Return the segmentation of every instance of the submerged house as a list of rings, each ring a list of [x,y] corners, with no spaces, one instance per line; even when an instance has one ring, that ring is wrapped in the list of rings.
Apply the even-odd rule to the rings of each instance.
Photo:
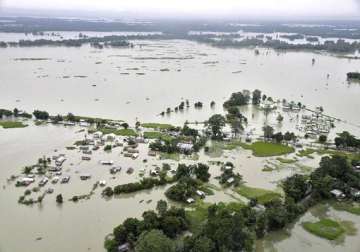
[[[181,152],[189,153],[192,152],[193,148],[193,144],[191,143],[178,143],[177,146]]]
[[[57,158],[55,162],[55,163],[57,166],[61,166],[65,161],[66,160],[64,156],[61,156]]]
[[[331,195],[332,195],[338,199],[342,199],[346,197],[346,196],[342,191],[337,189],[334,189],[330,191]]]
[[[101,131],[98,131],[94,133],[93,136],[95,138],[101,138],[103,134]]]

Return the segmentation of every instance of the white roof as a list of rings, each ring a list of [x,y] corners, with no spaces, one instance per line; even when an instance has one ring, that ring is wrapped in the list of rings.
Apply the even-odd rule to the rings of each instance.
[[[192,198],[188,198],[186,201],[188,202],[186,203],[192,203],[196,201]]]
[[[329,192],[332,193],[334,195],[339,196],[343,194],[343,192],[342,191],[337,189],[334,189]]]
[[[234,178],[232,177],[230,177],[227,181],[227,183],[231,183],[234,182]]]

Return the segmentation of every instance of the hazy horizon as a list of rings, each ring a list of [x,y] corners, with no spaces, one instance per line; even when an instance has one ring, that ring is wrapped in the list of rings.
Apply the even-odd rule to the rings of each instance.
[[[301,1],[283,0],[253,0],[250,2],[231,0],[200,0],[196,1],[176,0],[137,0],[127,1],[105,0],[101,1],[77,0],[76,2],[69,0],[33,0],[29,1],[23,0],[0,0],[0,13],[23,13],[29,15],[33,14],[36,15],[58,16],[63,14],[65,16],[72,15],[79,13],[90,16],[99,16],[103,17],[121,15],[126,15],[142,17],[174,17],[172,18],[187,17],[199,18],[204,17],[225,18],[260,19],[299,19],[303,18],[316,19],[350,19],[359,18],[360,14],[360,0],[346,0],[342,1],[334,0],[305,0]]]

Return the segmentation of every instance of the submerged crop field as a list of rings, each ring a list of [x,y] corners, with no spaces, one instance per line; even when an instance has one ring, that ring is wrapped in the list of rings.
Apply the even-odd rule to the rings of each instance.
[[[130,24],[117,21],[89,21],[50,19],[46,22],[35,18],[21,19],[5,17],[0,22],[0,88],[0,198],[2,202],[0,209],[0,251],[124,251],[145,252],[151,251],[204,252],[235,251],[340,251],[359,252],[360,244],[357,233],[360,228],[360,118],[353,109],[359,107],[360,87],[356,81],[360,69],[358,24],[351,23],[316,26],[265,23],[259,26],[233,23],[169,23],[137,21]]]

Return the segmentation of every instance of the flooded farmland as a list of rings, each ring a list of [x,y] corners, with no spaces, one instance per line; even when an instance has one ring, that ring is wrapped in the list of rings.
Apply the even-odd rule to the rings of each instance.
[[[78,48],[52,47],[0,48],[0,108],[20,108],[30,112],[36,109],[45,110],[54,115],[72,113],[76,115],[122,120],[133,126],[136,121],[167,123],[180,127],[187,121],[192,123],[205,121],[213,114],[219,113],[224,114],[223,103],[233,92],[258,89],[275,99],[300,102],[311,109],[322,105],[325,114],[341,120],[330,133],[331,138],[344,129],[360,137],[360,118],[358,114],[360,87],[359,83],[347,83],[346,72],[360,70],[360,60],[339,58],[325,53],[301,52],[279,52],[262,48],[257,56],[252,49],[222,49],[184,40],[134,40],[134,48],[107,48],[99,50],[89,46]],[[144,169],[147,175],[153,167],[168,163],[176,169],[178,161],[148,156],[148,146],[144,143],[139,144],[139,159],[124,158],[121,148],[113,148],[111,152],[100,151],[92,153],[90,161],[81,160],[82,151],[66,149],[89,134],[81,127],[46,124],[36,126],[32,120],[25,120],[29,127],[13,129],[0,129],[0,225],[5,228],[0,229],[0,251],[104,251],[104,238],[117,225],[129,217],[140,217],[146,209],[155,209],[157,200],[166,198],[164,194],[169,185],[106,199],[101,195],[102,188],[98,187],[90,198],[76,202],[67,202],[71,197],[89,193],[96,181],[105,180],[108,186],[140,181],[139,169]],[[239,147],[231,150],[219,148],[210,154],[201,150],[194,159],[180,155],[181,162],[190,164],[200,162],[209,163],[211,176],[210,184],[220,187],[215,177],[221,174],[220,166],[213,163],[231,161],[248,186],[281,192],[279,185],[281,180],[295,173],[308,174],[318,166],[321,156],[315,153],[312,158],[298,157],[293,153],[284,157],[297,159],[296,164],[284,165],[274,157],[256,157],[249,151]],[[360,216],[335,210],[327,203],[313,208],[285,230],[272,233],[256,243],[256,251],[360,251],[359,236],[346,236],[343,241],[335,242],[316,237],[303,229],[300,223],[325,215],[352,222],[356,229],[360,229]],[[43,156],[50,157],[62,153],[66,158],[62,173],[71,176],[70,183],[50,185],[56,192],[46,196],[41,204],[29,206],[18,204],[18,197],[23,194],[24,188],[15,187],[15,182],[9,180],[10,176],[21,174],[23,167],[34,164]],[[277,130],[296,130],[295,115],[285,112],[283,124],[276,123],[277,111],[267,115],[253,106],[241,107],[241,111],[249,120],[248,128],[254,129],[259,136],[266,121]],[[214,194],[203,200],[211,203],[247,200],[231,190],[214,190]],[[186,100],[192,104],[198,101],[205,103],[202,109],[191,108],[161,116],[161,112]],[[101,164],[100,160],[113,160],[115,166],[122,166],[122,171],[115,175],[109,173],[109,168]],[[66,202],[60,206],[55,203],[55,195],[61,192]],[[85,182],[79,179],[80,174],[91,174],[91,178]],[[262,171],[267,164],[274,168],[270,173]],[[130,166],[135,170],[131,175],[125,172]],[[210,101],[215,101],[216,105],[210,108]]]

